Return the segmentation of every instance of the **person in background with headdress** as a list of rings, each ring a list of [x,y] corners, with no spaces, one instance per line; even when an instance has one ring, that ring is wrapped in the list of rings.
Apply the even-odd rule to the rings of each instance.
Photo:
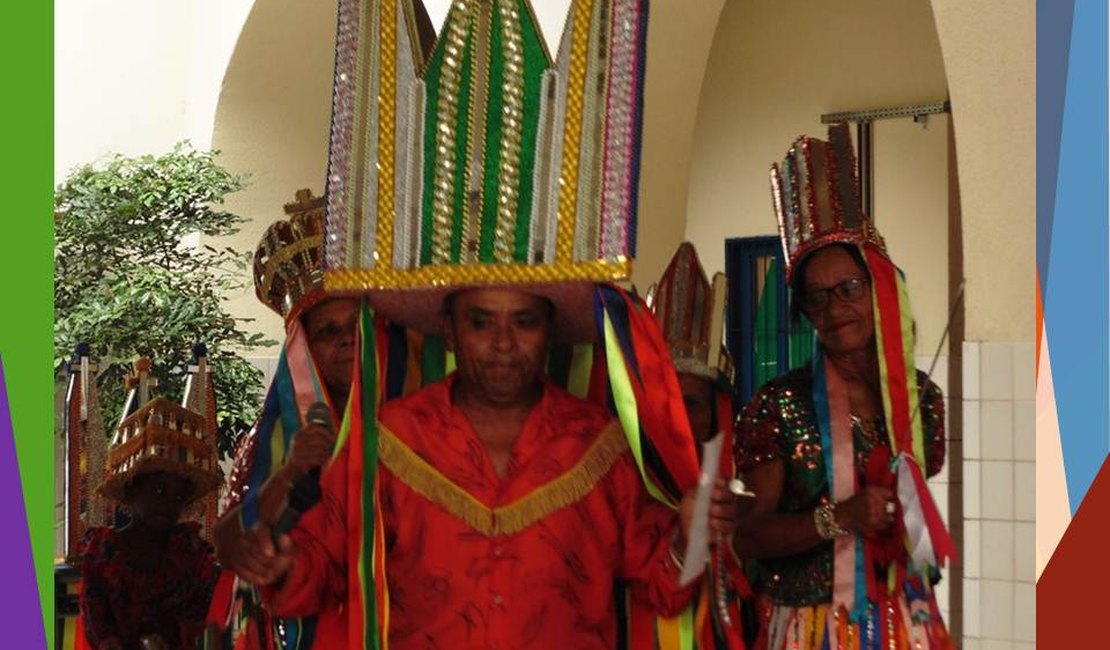
[[[249,532],[258,521],[273,525],[287,504],[290,486],[330,459],[339,423],[348,399],[357,349],[355,342],[359,303],[355,298],[329,297],[323,288],[323,198],[314,197],[308,189],[296,192],[296,201],[284,206],[289,219],[272,224],[263,235],[254,258],[255,289],[260,300],[284,318],[287,334],[274,378],[257,425],[240,444],[230,477],[228,498],[216,527],[215,541],[218,558],[226,571],[213,603],[211,618],[217,626],[223,628],[234,613],[235,573],[251,582],[255,577],[261,560],[254,554]],[[314,624],[311,620],[273,620],[257,607],[257,601],[249,598],[238,601],[242,629],[236,632],[261,648],[311,647]],[[326,403],[331,426],[308,422],[305,415],[313,403]]]
[[[273,612],[291,615],[319,613],[318,640],[331,648],[571,647],[576,648],[653,647],[656,635],[618,614],[629,598],[643,599],[664,615],[679,614],[690,600],[703,566],[690,566],[694,585],[679,585],[697,475],[696,450],[665,343],[644,303],[607,282],[628,277],[635,240],[636,165],[646,13],[645,2],[575,2],[570,10],[577,18],[553,63],[528,5],[455,2],[424,66],[407,3],[377,2],[370,7],[379,20],[362,20],[358,3],[341,2],[328,192],[327,247],[329,288],[370,293],[359,331],[362,352],[336,454],[322,476],[323,499],[274,545],[264,525],[255,530],[260,553],[272,561],[258,583]],[[383,338],[382,320],[426,334],[443,334],[454,372],[408,396],[382,403],[386,385],[406,367]],[[580,346],[585,367],[581,395],[564,390],[544,369],[556,343]],[[731,534],[733,521],[713,517],[709,525],[719,534]],[[691,629],[675,622],[673,646]],[[358,68],[372,57],[382,65]]]
[[[773,197],[786,257],[792,312],[806,315],[817,331],[813,362],[766,383],[742,412],[737,428],[737,462],[755,496],[753,511],[744,515],[733,541],[740,557],[758,559],[767,577],[761,586],[767,614],[757,647],[774,650],[836,647],[953,648],[932,591],[943,563],[955,550],[924,481],[942,468],[945,452],[943,400],[939,388],[913,366],[913,327],[905,281],[888,256],[884,242],[861,208],[850,137],[846,124],[829,129],[829,142],[802,136],[772,171]]]
[[[677,249],[658,282],[649,289],[647,300],[658,322],[674,363],[688,420],[701,458],[704,444],[718,435],[723,435],[719,493],[730,496],[710,507],[723,517],[735,507],[735,497],[750,495],[735,473],[732,454],[734,401],[733,366],[731,356],[723,343],[728,284],[724,273],[717,273],[710,283],[692,243],[684,242]],[[699,649],[742,649],[755,628],[750,601],[752,594],[740,563],[727,540],[723,543],[715,542],[709,567],[709,575],[698,598],[700,628],[698,634]]]
[[[194,648],[203,630],[204,618],[217,576],[212,546],[200,536],[200,523],[179,521],[185,508],[218,487],[221,480],[217,471],[213,431],[205,431],[205,417],[163,398],[149,399],[149,358],[136,361],[135,385],[128,403],[139,408],[122,419],[109,448],[104,482],[99,489],[100,495],[125,507],[129,522],[122,528],[97,527],[88,529],[81,548],[82,591],[80,607],[86,639],[94,650],[178,650]]]

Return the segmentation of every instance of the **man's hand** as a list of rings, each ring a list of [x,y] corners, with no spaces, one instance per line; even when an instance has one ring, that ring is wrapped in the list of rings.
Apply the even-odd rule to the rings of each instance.
[[[243,580],[255,586],[269,586],[280,581],[292,567],[296,553],[296,548],[289,535],[281,535],[276,546],[269,527],[261,523],[249,531],[245,531],[237,520],[235,530],[228,531],[217,540],[217,555],[223,565],[232,570]]]
[[[719,538],[730,539],[738,524],[739,518],[739,498],[729,490],[727,479],[717,477],[711,495],[711,501],[709,511],[709,529],[711,533],[711,539]],[[696,486],[687,491],[683,496],[679,509],[681,527],[676,544],[676,552],[684,553],[688,535],[692,524],[694,506],[697,490]]]
[[[709,513],[709,526],[715,537],[722,537],[730,540],[738,525],[741,498],[730,490],[728,480],[718,477],[714,485]]]

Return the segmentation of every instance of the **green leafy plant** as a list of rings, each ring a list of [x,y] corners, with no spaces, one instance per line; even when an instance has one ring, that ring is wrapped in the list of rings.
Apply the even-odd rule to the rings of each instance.
[[[152,357],[159,394],[180,399],[184,385],[183,367],[191,360],[193,344],[203,341],[213,366],[219,425],[218,446],[225,456],[254,420],[260,406],[262,373],[242,355],[275,342],[243,328],[250,319],[232,317],[223,305],[223,296],[248,288],[250,253],[198,244],[197,234],[218,239],[237,232],[244,218],[218,208],[226,196],[244,187],[246,178],[229,173],[215,162],[216,152],[197,151],[185,142],[163,156],[113,157],[100,164],[79,166],[55,190],[55,274],[54,313],[55,371],[60,373],[79,342],[88,342],[99,367],[97,381],[107,423],[118,417],[125,397],[124,381],[135,358],[141,355]]]

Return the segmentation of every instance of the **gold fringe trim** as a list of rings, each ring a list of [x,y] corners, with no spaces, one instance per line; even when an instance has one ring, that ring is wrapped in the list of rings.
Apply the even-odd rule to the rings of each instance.
[[[615,462],[629,447],[618,422],[614,421],[608,426],[574,466],[563,475],[510,504],[491,509],[446,477],[424,460],[386,428],[382,427],[379,445],[381,462],[411,489],[439,506],[478,532],[490,537],[517,534],[552,513],[575,503],[591,492],[598,482],[606,476]]]

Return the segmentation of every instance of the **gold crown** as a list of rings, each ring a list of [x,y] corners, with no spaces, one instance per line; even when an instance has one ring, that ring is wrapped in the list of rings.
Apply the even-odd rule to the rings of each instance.
[[[855,244],[872,243],[885,255],[885,243],[870,219],[862,210],[854,153],[847,124],[830,125],[828,142],[806,136],[799,137],[791,147],[781,165],[773,165],[770,171],[773,201],[786,260],[786,273],[788,282],[798,262],[815,249],[836,242]]]
[[[263,235],[254,257],[254,273],[256,293],[260,300],[288,321],[324,297],[322,258],[325,198],[314,196],[310,189],[301,189],[296,192],[296,200],[283,207],[290,219],[272,224]]]
[[[109,446],[106,464],[106,478],[99,491],[106,497],[120,501],[124,500],[127,485],[136,475],[158,471],[174,473],[189,478],[193,485],[190,502],[218,487],[221,481],[214,442],[215,431],[208,431],[205,415],[186,408],[166,398],[160,397],[151,399],[121,420]],[[140,358],[135,364],[135,373],[127,382],[134,390],[129,405],[136,396],[145,396],[152,381],[145,377],[150,368],[150,359]]]
[[[649,289],[648,302],[660,326],[671,353],[677,371],[693,374],[714,381],[722,380],[731,383],[733,378],[731,357],[723,344],[723,329],[727,298],[727,279],[723,273],[718,273],[709,281],[692,244],[684,242],[678,248],[657,284]]]

